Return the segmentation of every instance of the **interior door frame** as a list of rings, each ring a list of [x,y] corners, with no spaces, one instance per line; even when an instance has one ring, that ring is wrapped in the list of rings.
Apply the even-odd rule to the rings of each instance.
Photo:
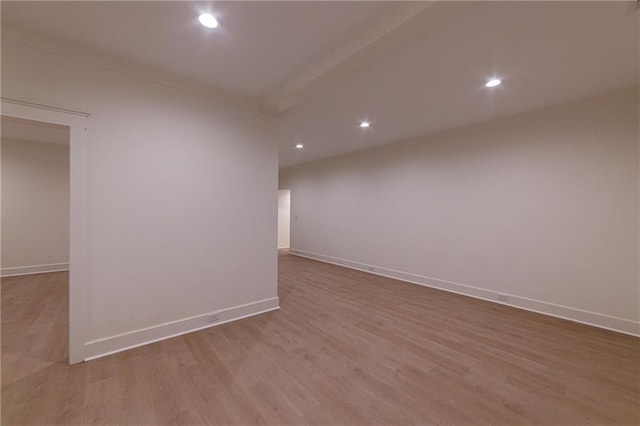
[[[69,183],[70,194],[69,215],[69,266],[69,365],[84,361],[84,345],[86,340],[89,315],[88,304],[89,278],[89,221],[88,217],[89,207],[89,175],[88,138],[90,114],[46,105],[38,104],[2,97],[0,115],[67,126],[70,130],[69,153],[70,158]]]

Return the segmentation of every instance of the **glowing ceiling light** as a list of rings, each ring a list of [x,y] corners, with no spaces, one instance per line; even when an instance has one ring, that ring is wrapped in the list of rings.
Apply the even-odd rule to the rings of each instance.
[[[204,26],[208,28],[215,28],[219,26],[219,23],[215,17],[210,14],[206,13],[199,15],[199,22]]]

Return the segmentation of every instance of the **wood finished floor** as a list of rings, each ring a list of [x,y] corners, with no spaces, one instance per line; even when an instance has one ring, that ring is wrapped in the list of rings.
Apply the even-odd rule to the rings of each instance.
[[[77,424],[186,425],[190,424],[359,425],[405,424],[506,425],[587,425],[640,424],[640,339],[288,255],[280,255],[279,292],[282,310],[197,332],[75,366],[66,365],[67,273],[54,273],[2,279],[2,424]]]

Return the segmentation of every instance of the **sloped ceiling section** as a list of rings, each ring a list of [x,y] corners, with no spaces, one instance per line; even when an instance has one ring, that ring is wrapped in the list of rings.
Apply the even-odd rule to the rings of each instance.
[[[620,89],[638,87],[639,13],[633,1],[611,2],[237,2],[52,2],[4,2],[2,10],[2,41],[32,44],[47,44],[47,48],[147,78],[172,84],[238,105],[278,116],[281,168],[386,143],[393,142]],[[196,22],[200,12],[214,12],[223,25],[215,31],[206,30]],[[503,85],[490,90],[483,86],[487,78],[502,77]],[[365,118],[373,123],[369,129],[360,129],[357,123]],[[303,150],[294,148],[297,143],[305,144]]]

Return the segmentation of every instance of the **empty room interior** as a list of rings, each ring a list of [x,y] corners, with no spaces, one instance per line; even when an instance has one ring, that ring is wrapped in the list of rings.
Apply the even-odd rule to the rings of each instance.
[[[640,1],[574,1],[213,1],[1,1],[1,423],[5,425],[308,425],[640,425]]]

